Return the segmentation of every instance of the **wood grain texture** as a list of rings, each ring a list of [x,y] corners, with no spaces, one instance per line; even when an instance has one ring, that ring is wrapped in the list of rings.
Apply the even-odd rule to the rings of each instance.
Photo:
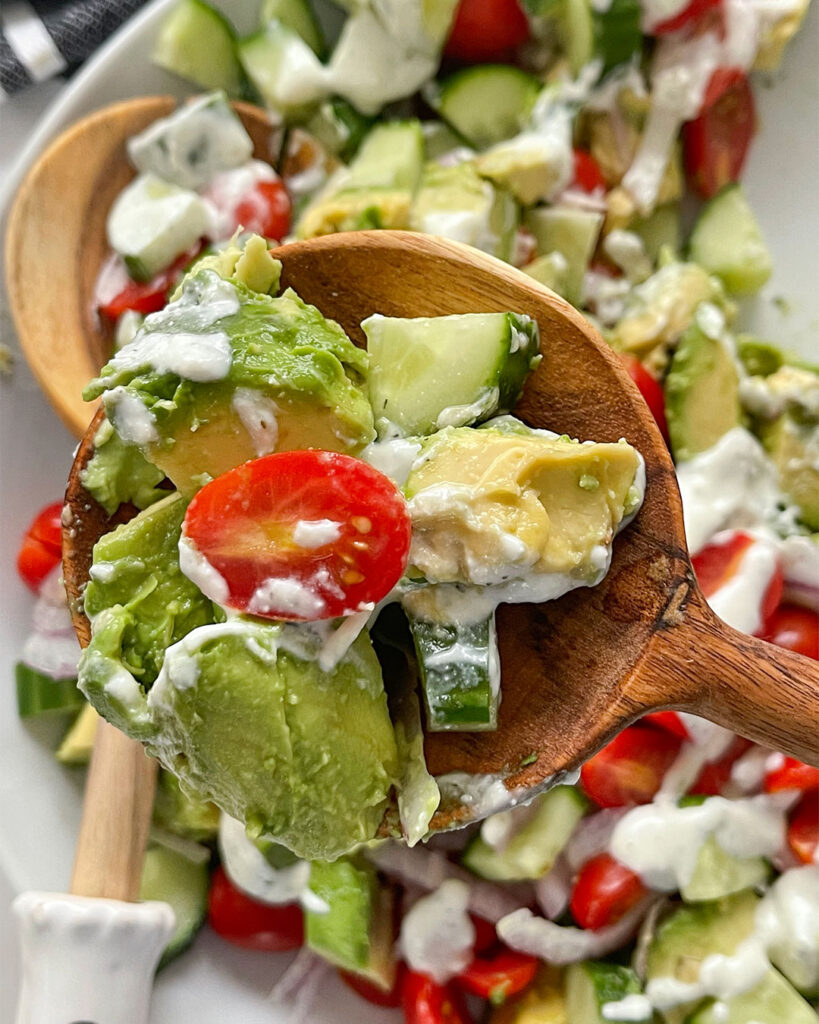
[[[575,768],[628,722],[654,708],[679,708],[706,715],[746,735],[816,764],[819,760],[819,664],[732,631],[711,613],[697,588],[686,549],[679,495],[668,451],[645,404],[617,358],[575,309],[513,268],[467,247],[417,234],[381,231],[329,236],[280,247],[275,254],[284,262],[283,282],[337,321],[362,345],[361,320],[372,313],[413,316],[513,309],[538,319],[544,360],[530,379],[515,413],[529,424],[606,442],[627,438],[644,455],[647,474],[646,501],[634,522],[616,539],[611,570],[600,586],[575,591],[552,603],[501,607],[497,613],[502,672],[502,700],[497,733],[428,733],[425,750],[431,772],[502,773],[509,787],[542,787],[556,771]],[[80,529],[67,549],[66,578],[78,618],[80,589],[87,577],[93,540],[109,527],[105,513],[80,486],[77,469],[91,455],[93,431],[80,448],[67,495]],[[470,819],[470,807],[450,806],[435,815],[434,829]]]

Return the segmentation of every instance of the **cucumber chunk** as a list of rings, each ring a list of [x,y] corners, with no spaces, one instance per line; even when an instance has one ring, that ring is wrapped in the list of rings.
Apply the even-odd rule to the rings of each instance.
[[[244,70],[266,104],[288,117],[295,118],[303,115],[329,91],[326,70],[311,48],[297,32],[280,21],[272,20],[260,31],[239,41],[237,49]]]
[[[524,223],[535,237],[539,255],[546,255],[557,252],[566,260],[566,267],[561,279],[562,288],[561,293],[576,307],[582,301],[584,276],[595,248],[605,217],[599,212],[576,209],[566,206],[532,208],[525,216]]]
[[[178,187],[150,173],[140,175],[118,195],[109,213],[107,221],[107,237],[112,249],[122,257],[132,277],[139,281],[146,281],[168,266],[180,255],[193,247],[203,235],[207,235],[210,227],[210,215],[203,199],[193,191]]]
[[[770,876],[771,870],[766,860],[759,856],[744,858],[737,857],[725,851],[713,836],[709,836],[700,849],[694,872],[690,880],[681,890],[681,896],[684,901],[691,902],[717,899],[764,884]]]
[[[686,1019],[686,1024],[817,1024],[819,1016],[777,970],[771,969],[760,983],[748,991],[727,1000],[710,1000]]]
[[[370,357],[369,394],[379,435],[426,435],[446,426],[463,426],[489,418],[497,412],[510,410],[516,403],[528,374],[539,362],[539,333],[535,320],[515,313],[486,313],[410,319],[386,317],[375,313],[361,324],[367,338]]]
[[[631,968],[606,962],[587,961],[571,965],[567,970],[565,984],[567,1020],[575,1024],[623,1024],[636,1019],[632,1016],[625,1017],[609,1016],[610,1010],[603,1016],[603,1007],[608,1003],[619,1002],[627,996],[640,993],[642,989],[638,976]],[[644,1020],[650,1021],[650,1013]]]
[[[160,969],[190,946],[206,918],[209,880],[207,863],[195,863],[183,854],[158,844],[146,850],[140,888],[140,899],[144,901],[154,900],[168,902],[173,909],[176,921],[175,929],[159,963]]]
[[[532,806],[531,816],[502,850],[495,850],[479,835],[474,838],[465,851],[462,858],[463,865],[481,877],[495,881],[507,881],[537,879],[550,870],[587,808],[587,801],[580,791],[570,786],[558,786],[536,799]]]
[[[83,694],[78,690],[76,678],[55,679],[19,661],[15,668],[18,715],[22,718],[35,717],[45,714],[73,712],[79,710],[86,703]]]
[[[277,20],[297,33],[322,61],[326,57],[327,49],[321,27],[309,0],[263,0],[260,15],[260,22],[263,26],[272,20]]]
[[[516,135],[525,125],[541,87],[537,79],[510,65],[482,65],[456,72],[444,81],[436,95],[430,97],[431,103],[451,126],[472,145],[481,149]]]
[[[344,184],[344,190],[378,188],[389,188],[415,190],[420,180],[424,157],[424,144],[420,121],[412,119],[378,124],[366,135],[354,160],[349,169],[349,176]]]
[[[231,24],[222,13],[203,0],[182,0],[173,9],[160,28],[152,56],[153,63],[192,82],[205,89],[223,88],[229,95],[238,96],[243,92],[244,76],[236,52],[236,36]]]
[[[306,124],[306,129],[312,135],[330,152],[337,155],[342,161],[351,161],[373,124],[372,119],[361,114],[344,99],[337,97],[322,102]]]
[[[500,670],[494,612],[485,619],[473,624],[438,623],[425,621],[409,616],[409,622],[418,658],[420,676],[425,698],[427,727],[429,731],[459,730],[464,731],[492,730],[497,728],[497,712],[500,695]]]
[[[726,187],[704,207],[693,229],[690,240],[690,258],[708,271],[719,277],[730,292],[740,295],[754,294],[766,283],[772,272],[771,256],[762,236],[760,228],[740,186],[736,184]]]

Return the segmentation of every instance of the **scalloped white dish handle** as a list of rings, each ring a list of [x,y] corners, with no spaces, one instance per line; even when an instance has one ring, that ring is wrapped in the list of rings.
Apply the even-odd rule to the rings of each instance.
[[[168,904],[161,902],[131,903],[57,893],[27,892],[19,895],[11,906],[18,922],[22,956],[22,980],[15,1024],[147,1024],[154,973],[160,956],[174,928],[174,913]]]

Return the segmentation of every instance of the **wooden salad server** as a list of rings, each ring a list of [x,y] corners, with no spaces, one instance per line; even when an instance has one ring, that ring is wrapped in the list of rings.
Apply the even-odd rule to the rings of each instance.
[[[70,894],[25,892],[13,901],[21,938],[23,971],[16,1024],[53,1024],[57,1021],[146,1024],[155,968],[174,927],[174,913],[165,902],[137,903],[156,780],[156,763],[145,755],[142,745],[100,720],[88,777]],[[96,319],[92,298],[96,277],[107,255],[105,220],[112,201],[134,174],[126,158],[125,141],[177,106],[172,97],[151,97],[120,102],[79,121],[49,146],[25,177],[11,210],[6,243],[7,290],[18,336],[28,363],[62,420],[78,435],[85,431],[92,409],[82,401],[81,390],[107,358],[112,340]],[[270,159],[273,125],[264,110],[237,102],[236,108],[253,140],[257,158]],[[75,553],[69,528],[64,551],[66,578],[73,578]],[[83,647],[89,639],[79,631]]]

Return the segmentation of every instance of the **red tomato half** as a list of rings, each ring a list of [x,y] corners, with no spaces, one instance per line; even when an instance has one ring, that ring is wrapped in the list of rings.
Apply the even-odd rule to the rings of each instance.
[[[425,975],[408,970],[405,975],[402,996],[403,1006],[406,1024],[470,1024],[470,1018],[463,1004],[460,996],[451,985],[441,985]]]
[[[271,181],[261,181],[256,184],[250,193],[241,200],[235,210],[236,227],[241,226],[244,230],[259,234],[270,240],[279,241],[287,235],[290,229],[292,205],[284,183],[279,179]]]
[[[536,957],[510,950],[504,950],[491,959],[476,958],[469,967],[457,976],[457,981],[466,991],[490,1000],[494,1003],[501,1001],[522,991],[532,982],[537,972],[539,962]]]
[[[37,515],[29,526],[23,538],[17,557],[17,567],[19,576],[28,587],[36,592],[44,580],[60,562],[62,549],[61,526],[62,503],[57,502],[44,507]]]
[[[606,182],[598,164],[588,152],[576,147],[573,152],[574,170],[573,186],[589,193],[594,192],[599,189],[606,190]]]
[[[730,780],[733,765],[752,745],[750,741],[741,737],[735,737],[732,741],[724,755],[716,760],[705,764],[697,778],[689,790],[689,794],[711,796],[720,795]]]
[[[179,256],[172,265],[154,276],[149,282],[138,282],[131,279],[118,257],[113,257],[111,264],[107,266],[100,278],[100,290],[106,296],[100,300],[99,311],[113,322],[125,311],[130,310],[145,314],[160,310],[165,306],[170,290],[174,287],[182,273],[201,251],[201,245]]]
[[[819,789],[814,789],[803,796],[792,812],[789,820],[788,833],[788,843],[795,856],[802,862],[807,864],[814,862],[819,848]]]
[[[766,792],[772,793],[784,790],[800,790],[806,792],[812,789],[819,789],[819,767],[812,766],[790,757],[785,757],[782,764],[777,768],[769,772],[765,777],[764,788]]]
[[[195,495],[185,515],[184,535],[227,582],[231,607],[266,617],[305,621],[333,618],[377,602],[389,592],[401,576],[409,555],[410,521],[404,498],[390,479],[361,460],[335,452],[304,450],[272,454],[239,466],[210,482]]]
[[[649,803],[658,791],[665,773],[678,755],[682,742],[679,737],[648,725],[637,724],[626,728],[581,768],[582,785],[589,797],[600,807],[616,807]]]
[[[661,384],[647,371],[636,357],[630,354],[620,354],[625,365],[627,372],[638,388],[655,420],[660,431],[667,444],[669,436],[665,410],[665,400]]]
[[[486,952],[496,945],[498,941],[495,925],[485,919],[474,915],[470,915],[475,931],[475,940],[473,945],[474,953],[478,955]]]
[[[691,0],[680,12],[653,26],[648,34],[655,36],[664,35],[678,30],[687,26],[692,26],[699,21],[712,10],[720,5],[723,0]]]
[[[402,996],[405,967],[402,963],[398,963],[396,971],[395,980],[393,986],[389,991],[385,991],[359,975],[343,970],[337,971],[343,982],[365,1000],[374,1005],[393,1008],[402,1006]]]
[[[692,564],[701,590],[705,597],[710,597],[726,584],[739,570],[740,565],[748,550],[755,542],[753,537],[742,531],[735,531],[722,535],[719,542],[709,544],[692,558]],[[784,583],[782,569],[777,564],[763,596],[760,616],[765,630],[781,599]]]
[[[793,604],[783,603],[775,610],[766,623],[764,638],[779,646],[819,661],[819,616],[814,610]]]
[[[692,187],[705,198],[712,198],[726,185],[739,180],[755,129],[756,119],[755,106],[748,78],[741,70],[728,68],[715,71],[710,80],[702,110],[699,116],[683,126],[683,140],[684,160],[687,176]]]
[[[575,882],[570,901],[570,909],[575,920],[581,927],[596,931],[616,923],[648,893],[638,875],[619,862],[608,853],[602,853],[588,861],[581,869]]]
[[[249,949],[278,952],[299,948],[303,942],[303,912],[298,904],[274,906],[253,899],[242,892],[231,883],[223,869],[219,867],[214,874],[209,895],[208,918],[210,926],[223,938],[238,946]]]
[[[640,721],[656,726],[669,732],[685,740],[689,739],[689,733],[684,723],[677,713],[673,711],[663,711],[646,714]]]
[[[513,49],[527,40],[529,36],[529,27],[527,19],[517,0],[460,0],[445,48],[445,55],[465,62],[483,62],[503,59]]]

